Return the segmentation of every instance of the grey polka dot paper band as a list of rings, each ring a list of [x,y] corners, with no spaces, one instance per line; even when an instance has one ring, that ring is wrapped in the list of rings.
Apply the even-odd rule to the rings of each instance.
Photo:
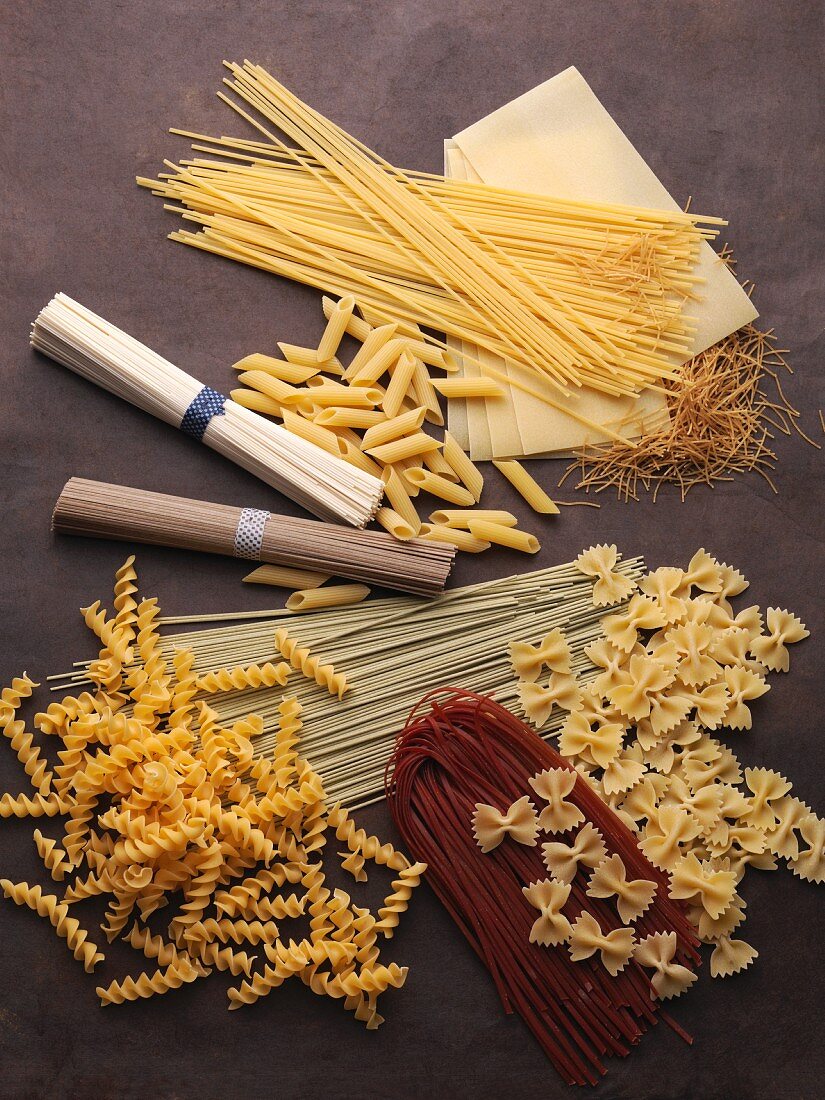
[[[252,560],[260,560],[260,556],[265,525],[271,514],[267,511],[263,510],[244,508],[241,512],[235,536],[234,549],[235,556]]]
[[[209,423],[214,416],[225,415],[225,404],[228,398],[207,386],[204,386],[192,401],[185,413],[180,425],[180,430],[201,441]]]

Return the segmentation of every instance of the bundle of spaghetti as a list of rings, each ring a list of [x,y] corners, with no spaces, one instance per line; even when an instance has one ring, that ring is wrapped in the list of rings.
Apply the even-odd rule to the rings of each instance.
[[[383,493],[381,482],[367,472],[355,468],[304,439],[300,439],[204,385],[134,339],[60,292],[40,313],[32,326],[31,345],[76,373],[207,444],[321,518],[362,527],[375,514]]]
[[[527,780],[548,769],[572,769],[554,749],[505,709],[490,699],[470,692],[446,689],[427,695],[403,728],[387,770],[387,803],[408,848],[428,863],[428,881],[494,979],[505,1013],[518,1012],[567,1083],[594,1084],[604,1071],[604,1055],[626,1055],[648,1027],[657,1021],[658,1001],[651,996],[650,978],[633,958],[613,977],[596,957],[574,963],[565,943],[549,946],[531,941],[530,930],[537,913],[524,895],[523,888],[548,878],[540,848],[508,838],[491,852],[482,853],[473,835],[473,817],[477,804],[489,804],[502,811],[531,791]],[[566,799],[600,835],[609,855],[618,854],[629,874],[656,884],[652,904],[634,923],[637,938],[675,934],[677,964],[691,969],[699,960],[695,940],[681,905],[668,897],[667,878],[645,859],[630,831],[578,775]],[[602,930],[617,929],[621,924],[608,904],[586,893],[577,875],[561,912],[571,923],[583,913],[593,915]],[[661,1014],[682,1035],[676,1023]]]
[[[455,547],[417,539],[401,542],[385,532],[357,530],[316,521],[217,504],[77,478],[67,481],[56,503],[52,520],[53,529],[59,533],[140,542],[247,558],[330,573],[422,596],[433,596],[443,590],[455,555]]]
[[[789,437],[793,431],[818,450],[821,446],[807,436],[798,423],[801,414],[787,400],[779,378],[781,372],[793,373],[773,334],[748,324],[682,365],[679,381],[665,381],[669,414],[663,425],[632,444],[614,441],[604,446],[584,448],[563,474],[560,484],[577,475],[576,488],[598,493],[613,487],[622,500],[639,499],[640,490],[653,493],[654,500],[665,483],[678,486],[682,501],[693,487],[731,480],[733,476],[755,471],[777,492],[771,473],[778,458],[773,446],[776,431]]]
[[[88,900],[106,903],[101,929],[110,943],[122,937],[141,958],[133,974],[96,988],[102,1006],[160,996],[208,976],[214,968],[240,979],[229,991],[230,1010],[266,997],[288,976],[296,976],[316,993],[335,997],[369,1029],[379,1027],[378,998],[405,985],[407,968],[382,961],[379,938],[392,938],[427,867],[358,827],[347,811],[329,800],[322,779],[300,752],[301,730],[310,719],[294,696],[281,697],[272,719],[273,751],[255,758],[252,743],[265,726],[253,712],[230,724],[223,723],[207,701],[195,701],[198,690],[234,689],[239,681],[200,683],[193,671],[193,655],[179,646],[168,663],[160,651],[155,599],[130,600],[137,578],[131,557],[117,573],[114,593],[116,616],[83,614],[88,627],[107,639],[97,661],[113,662],[123,690],[91,693],[82,702],[69,698],[34,717],[35,728],[59,744],[58,764],[47,780],[25,768],[36,796],[5,797],[15,817],[41,817],[48,798],[52,817],[67,817],[61,842],[34,831],[34,842],[45,872],[64,885],[61,898],[37,885],[0,878],[0,893],[48,921],[89,973],[105,960],[76,915]],[[390,868],[392,887],[374,914],[344,890],[325,886],[327,836],[345,843],[341,867],[358,882],[366,880],[372,863]],[[26,723],[17,714],[38,685],[23,675],[0,692],[0,732],[22,731]],[[135,637],[134,662],[126,672],[127,647],[110,642]],[[310,919],[307,934],[291,931],[306,912]],[[150,917],[168,906],[163,931]],[[275,680],[282,690],[291,670],[286,665]],[[249,688],[271,681],[247,675]],[[156,961],[157,969],[146,973],[144,957]]]
[[[139,182],[182,205],[184,217],[202,225],[201,232],[172,234],[174,239],[341,294],[352,293],[383,317],[400,316],[493,351],[562,394],[582,384],[611,393],[633,393],[646,384],[673,375],[673,356],[687,349],[692,331],[679,302],[693,285],[691,270],[712,220],[685,214],[552,201],[405,172],[394,167],[292,94],[259,65],[226,63],[232,77],[224,82],[246,106],[220,93],[225,102],[259,130],[269,145],[220,138],[211,145],[250,164],[174,166],[174,178]],[[566,239],[588,241],[582,262],[575,258],[552,269],[555,286],[537,253],[564,252]],[[534,237],[529,213],[537,206],[545,218]],[[595,276],[609,285],[591,287],[588,260],[595,261]],[[640,307],[639,284],[651,286],[647,306]],[[287,145],[264,125],[273,125],[295,144]],[[593,290],[610,299],[601,314]],[[609,266],[629,263],[632,272],[614,270],[612,285]],[[513,251],[505,247],[514,237],[521,242]],[[578,282],[572,273],[577,262],[582,264]],[[306,176],[312,177],[312,189],[304,193]],[[609,237],[614,226],[619,226],[620,239]],[[509,228],[505,211],[516,211]]]
[[[332,796],[353,808],[382,798],[384,769],[392,748],[394,734],[424,691],[443,683],[445,667],[471,689],[494,693],[504,705],[521,706],[503,639],[540,636],[554,629],[564,629],[572,650],[572,666],[585,680],[596,675],[583,650],[600,635],[603,610],[592,605],[592,582],[571,563],[454,589],[427,602],[403,597],[376,598],[354,608],[344,608],[302,616],[282,609],[229,616],[226,624],[204,630],[200,624],[216,616],[192,616],[165,620],[168,627],[187,625],[195,629],[161,637],[160,651],[168,661],[180,645],[193,652],[195,669],[200,676],[224,667],[245,666],[279,660],[274,633],[282,625],[299,645],[319,654],[347,677],[350,688],[341,700],[331,696],[326,688],[303,678],[295,680],[294,691],[312,720],[303,732],[305,749]],[[255,752],[272,752],[275,737],[266,731],[277,713],[281,689],[256,691],[253,709],[264,718],[265,732],[255,740]],[[253,708],[247,691],[208,695],[208,701],[225,725],[241,719]],[[83,661],[74,673],[60,677],[60,690],[83,691],[89,663]],[[621,561],[615,568],[633,588],[644,567],[639,557]],[[560,729],[564,716],[557,710],[541,733],[547,737]]]

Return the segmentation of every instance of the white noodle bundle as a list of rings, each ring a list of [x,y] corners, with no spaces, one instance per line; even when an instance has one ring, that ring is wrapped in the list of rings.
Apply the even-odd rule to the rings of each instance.
[[[382,481],[209,389],[138,341],[60,292],[39,314],[30,333],[32,346],[80,375],[164,421],[188,432],[322,519],[363,527],[375,514],[383,493]]]

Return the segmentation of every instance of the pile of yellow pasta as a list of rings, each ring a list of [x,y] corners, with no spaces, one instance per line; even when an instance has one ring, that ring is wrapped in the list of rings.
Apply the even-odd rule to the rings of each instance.
[[[806,638],[809,632],[794,614],[769,607],[764,618],[757,605],[735,611],[730,601],[749,587],[744,575],[699,549],[686,569],[663,567],[634,582],[617,570],[617,547],[599,544],[580,555],[575,565],[593,580],[593,604],[609,608],[634,593],[624,609],[602,619],[603,637],[584,648],[598,674],[592,682],[582,682],[570,666],[570,652],[561,629],[537,639],[510,644],[523,712],[540,729],[558,708],[568,713],[557,746],[638,838],[639,847],[656,867],[670,873],[670,896],[685,901],[699,940],[712,946],[711,975],[728,976],[748,966],[758,952],[733,934],[744,920],[745,901],[737,890],[748,866],[774,871],[782,857],[795,875],[813,882],[825,881],[825,820],[792,794],[792,784],[774,770],[741,767],[734,753],[712,734],[719,730],[738,731],[752,728],[751,703],[769,691],[767,673],[789,670],[789,646]]]
[[[273,757],[253,759],[253,739],[263,731],[263,720],[253,713],[224,728],[214,710],[197,696],[283,684],[294,670],[341,697],[347,689],[346,678],[279,630],[276,644],[286,661],[195,675],[192,651],[177,648],[170,665],[160,651],[156,599],[138,599],[133,557],[117,571],[111,616],[96,602],[82,613],[103,646],[90,671],[96,690],[65,698],[34,717],[35,727],[59,740],[58,763],[52,768],[17,713],[37,685],[25,674],[0,694],[0,728],[26,770],[34,792],[0,797],[0,817],[68,818],[60,842],[35,829],[34,840],[45,870],[64,887],[62,897],[25,882],[0,881],[5,896],[46,918],[89,973],[105,958],[74,914],[76,904],[101,895],[109,901],[101,931],[110,943],[120,936],[158,967],[97,988],[103,1006],[159,995],[220,970],[242,979],[228,991],[230,1009],[254,1002],[295,975],[314,992],[336,998],[371,1030],[383,1022],[376,1005],[383,991],[404,985],[407,968],[380,961],[380,940],[391,937],[425,868],[357,828],[345,809],[328,804],[321,779],[298,753],[302,709],[293,695],[281,699]],[[326,883],[322,854],[330,831],[344,847],[342,868],[358,882],[365,880],[367,860],[388,867],[395,875],[390,893],[376,915]],[[291,940],[281,923],[304,915],[309,920],[308,936]],[[152,931],[150,918],[167,905],[174,909],[163,934]]]
[[[282,358],[255,353],[234,364],[243,387],[230,391],[234,401],[256,412],[278,418],[288,430],[384,481],[387,505],[379,509],[375,519],[398,539],[420,538],[449,543],[466,552],[478,553],[495,544],[534,554],[541,548],[535,535],[517,529],[518,519],[507,511],[478,509],[485,478],[448,431],[441,440],[424,430],[424,424],[444,425],[437,393],[450,397],[494,397],[503,392],[496,380],[448,377],[457,368],[448,352],[426,343],[419,327],[406,321],[383,323],[362,306],[360,317],[352,295],[336,301],[326,297],[322,301],[327,323],[317,349],[279,342]],[[537,513],[557,514],[558,507],[517,461],[495,463]],[[423,492],[452,507],[437,509],[423,523],[413,502]],[[346,333],[362,344],[346,367],[338,359],[339,346]],[[277,574],[268,566],[249,578],[266,583],[267,576]],[[444,371],[448,378],[431,379],[430,369]]]

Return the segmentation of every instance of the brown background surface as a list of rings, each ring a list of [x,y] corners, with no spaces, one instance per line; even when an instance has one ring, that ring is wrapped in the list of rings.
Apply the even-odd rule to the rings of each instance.
[[[88,651],[76,609],[107,590],[122,547],[50,536],[49,511],[65,479],[80,475],[220,501],[283,509],[284,501],[227,461],[28,351],[26,330],[53,292],[63,289],[219,390],[228,388],[230,362],[281,339],[309,343],[322,331],[317,293],[164,241],[175,220],[132,181],[185,150],[166,126],[237,134],[239,127],[215,97],[223,58],[256,60],[394,162],[439,171],[443,138],[574,63],[677,198],[693,195],[695,209],[726,216],[742,274],[756,281],[762,318],[791,349],[796,372],[785,388],[821,439],[823,255],[822,4],[772,1],[567,3],[410,0],[406,3],[234,2],[39,2],[2,5],[2,236],[0,466],[0,680],[26,669],[39,678]],[[33,914],[3,904],[0,914],[0,1094],[5,1097],[316,1097],[549,1097],[566,1092],[519,1021],[503,1017],[488,977],[425,886],[393,945],[393,956],[412,967],[406,990],[386,998],[387,1024],[366,1035],[334,1004],[293,985],[249,1011],[227,1014],[222,975],[153,1003],[100,1010],[90,980]],[[503,552],[459,562],[459,583],[568,560],[592,541],[616,541],[626,554],[642,552],[650,565],[683,564],[701,544],[747,573],[752,601],[794,608],[814,632],[756,709],[755,730],[731,737],[744,762],[772,766],[795,779],[797,793],[823,813],[822,642],[824,628],[822,455],[797,440],[780,441],[779,496],[756,478],[696,493],[682,506],[673,495],[628,506],[603,498],[601,511],[573,508],[547,523],[537,560]],[[748,875],[746,937],[761,953],[756,966],[727,982],[702,980],[674,1009],[695,1039],[691,1049],[661,1027],[627,1060],[613,1063],[597,1095],[642,1100],[822,1097],[822,899],[815,887],[785,873]],[[240,563],[148,548],[139,552],[142,585],[170,614],[273,607],[277,593],[240,585]],[[37,876],[30,822],[3,822],[0,873],[17,879]],[[0,790],[21,790],[17,763],[5,752],[0,759]],[[359,815],[367,829],[392,836],[386,811],[380,806]],[[525,511],[493,476],[485,502]],[[115,953],[102,970],[105,981],[124,973],[128,956]]]

